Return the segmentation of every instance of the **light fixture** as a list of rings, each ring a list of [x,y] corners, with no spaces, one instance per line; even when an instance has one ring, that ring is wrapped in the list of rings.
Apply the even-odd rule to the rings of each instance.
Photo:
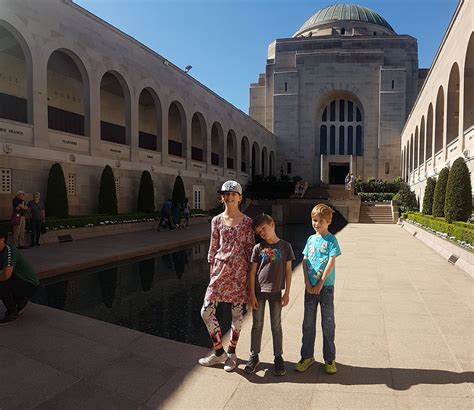
[[[168,60],[164,59],[166,60],[163,60],[163,64],[167,66],[170,64]]]
[[[192,66],[191,65],[187,65],[185,68],[184,72],[187,73],[192,69]]]

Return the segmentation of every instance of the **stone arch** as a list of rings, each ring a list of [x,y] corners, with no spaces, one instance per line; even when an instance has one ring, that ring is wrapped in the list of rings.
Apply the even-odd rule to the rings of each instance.
[[[417,169],[419,165],[419,144],[418,125],[415,129],[414,140],[414,169]]]
[[[89,91],[89,80],[87,71],[81,59],[73,52],[67,49],[61,49],[54,50],[50,55],[47,64],[48,124],[48,128],[69,133],[83,136],[89,134],[90,114]]]
[[[275,171],[275,155],[274,151],[270,151],[269,160],[269,176],[276,176]]]
[[[100,108],[101,130],[101,140],[122,144],[130,145],[130,95],[129,88],[123,76],[116,71],[111,70],[104,73],[101,79],[100,86]]]
[[[319,132],[319,154],[342,155],[363,155],[364,137],[363,125],[364,121],[364,112],[362,104],[355,94],[345,90],[335,90],[322,97],[317,112],[317,124]]]
[[[420,148],[419,161],[420,165],[425,163],[425,119],[423,115],[421,120],[420,127]]]
[[[220,123],[216,121],[213,123],[211,131],[211,164],[216,166],[223,167],[224,155],[224,136],[223,129]]]
[[[251,163],[251,174],[253,178],[255,175],[259,175],[260,165],[260,150],[259,146],[257,142],[252,143]]]
[[[441,85],[438,90],[436,102],[435,113],[435,137],[434,135],[435,143],[435,154],[436,154],[443,149],[443,141],[444,119],[444,91]]]
[[[241,172],[245,173],[249,173],[250,155],[249,139],[245,136],[244,135],[241,141]]]
[[[144,87],[140,93],[138,103],[139,107],[139,148],[147,149],[157,151],[162,150],[162,107],[161,102],[156,92],[150,87]]]
[[[203,114],[199,112],[195,112],[192,118],[191,125],[191,159],[196,161],[207,162],[207,127],[205,119]]]
[[[268,176],[268,152],[266,147],[263,147],[261,154],[261,168],[260,166],[261,171],[261,175],[264,177]]]
[[[452,141],[458,137],[459,127],[459,110],[460,88],[460,78],[459,67],[457,63],[454,63],[452,67],[450,72],[447,93],[447,129],[446,131],[447,145]],[[471,92],[474,92],[472,89]]]
[[[464,98],[463,105],[464,114],[463,125],[463,130],[466,130],[474,124],[474,55],[474,35],[472,32],[471,34],[466,52],[464,71],[464,85],[463,94]]]
[[[236,137],[234,129],[230,129],[227,134],[226,142],[227,150],[227,156],[226,165],[228,169],[231,169],[236,170],[237,154]]]
[[[0,105],[0,118],[4,118],[10,120],[19,122],[33,124],[33,93],[32,89],[33,67],[31,51],[25,39],[19,31],[4,20],[0,20],[0,39],[2,46],[0,52],[0,72],[7,76],[15,79],[15,81],[1,82],[0,89],[1,104]]]
[[[185,157],[186,149],[186,114],[182,104],[178,101],[174,100],[170,105],[168,111],[168,151],[169,155],[181,157]]]
[[[430,103],[428,109],[427,119],[426,126],[426,159],[428,160],[432,158],[433,152],[433,107],[432,103]]]
[[[414,170],[414,149],[413,138],[413,134],[411,134],[410,141],[410,163],[409,167],[410,173]]]

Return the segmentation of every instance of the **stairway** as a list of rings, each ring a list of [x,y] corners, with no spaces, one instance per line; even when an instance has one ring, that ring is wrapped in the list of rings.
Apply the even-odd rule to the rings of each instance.
[[[361,204],[360,211],[359,219],[359,223],[365,223],[388,224],[393,224],[392,209],[389,204],[381,203],[373,203],[371,204]]]
[[[309,186],[305,193],[304,198],[317,199],[349,199],[354,196],[351,191],[347,191],[344,185],[331,185],[322,183],[320,186]]]

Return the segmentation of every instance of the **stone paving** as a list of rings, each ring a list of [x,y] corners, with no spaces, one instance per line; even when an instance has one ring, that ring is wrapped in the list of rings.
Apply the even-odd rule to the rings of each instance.
[[[263,341],[260,367],[254,375],[246,375],[243,371],[249,348],[251,317],[247,314],[238,348],[241,363],[234,373],[225,373],[222,368],[202,368],[195,362],[207,349],[186,345],[38,305],[31,306],[22,319],[0,329],[0,409],[40,407],[46,409],[85,408],[375,408],[473,408],[474,359],[473,280],[396,225],[379,225],[349,224],[338,236],[343,254],[337,261],[336,300],[336,338],[338,374],[328,376],[322,371],[321,338],[318,332],[316,343],[316,364],[301,375],[292,369],[299,356],[304,289],[301,268],[295,268],[290,305],[283,312],[284,347],[288,373],[279,379],[273,376],[272,344],[268,318]]]

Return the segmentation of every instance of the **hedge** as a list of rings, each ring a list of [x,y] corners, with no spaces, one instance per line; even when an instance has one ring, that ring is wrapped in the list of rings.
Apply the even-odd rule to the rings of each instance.
[[[141,175],[139,188],[137,202],[137,213],[147,213],[154,212],[155,208],[154,193],[154,187],[152,178],[150,172],[144,170]]]
[[[466,242],[473,246],[474,246],[474,228],[460,226],[459,224],[450,224],[446,222],[444,218],[440,217],[437,218],[419,213],[414,213],[408,212],[401,214],[403,218],[419,223],[425,227],[433,229],[435,231],[447,234],[448,237],[453,237],[457,240],[462,242]]]
[[[98,214],[117,215],[117,201],[115,179],[114,174],[112,168],[108,165],[106,165],[102,173],[98,199]]]
[[[433,199],[432,215],[435,217],[440,217],[444,216],[444,212],[446,191],[446,187],[449,175],[449,168],[445,167],[440,172],[436,184]]]
[[[357,193],[361,192],[368,193],[395,193],[399,191],[400,185],[400,181],[397,180],[393,182],[372,180],[367,182],[364,182],[356,180],[355,185],[355,192]]]
[[[391,201],[396,193],[378,193],[360,192],[356,195],[360,197],[362,202],[382,202]]]
[[[435,178],[429,177],[427,180],[427,182],[423,199],[422,213],[428,215],[432,215],[433,204],[433,200],[436,183],[436,182]]]
[[[64,175],[61,165],[58,163],[54,163],[51,167],[48,175],[46,199],[45,206],[45,214],[63,218],[67,218],[69,216],[68,209],[68,198]]]
[[[472,207],[472,191],[469,170],[463,158],[460,157],[455,160],[450,170],[446,188],[446,193],[444,211],[445,217],[447,222],[451,223],[454,221],[467,221],[471,215]]]

